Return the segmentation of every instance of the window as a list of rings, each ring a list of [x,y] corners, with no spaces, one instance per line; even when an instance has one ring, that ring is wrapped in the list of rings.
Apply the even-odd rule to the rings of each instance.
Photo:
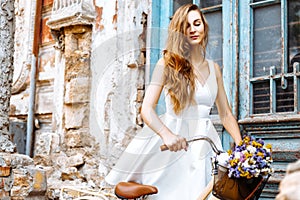
[[[173,2],[173,13],[181,6],[185,4],[192,3],[194,2],[191,0],[176,0],[174,1]]]
[[[272,1],[260,0],[254,0],[249,5],[251,9],[252,19],[251,28],[253,38],[250,43],[251,62],[250,67],[250,102],[252,106],[250,106],[251,114],[297,113],[299,110],[298,100],[299,94],[299,65],[294,65],[294,63],[299,62],[300,48],[300,2],[296,0],[276,0]]]
[[[222,0],[207,0],[205,1],[201,0],[200,2],[200,6],[201,10],[204,14],[207,21],[208,21],[209,27],[209,38],[207,50],[207,58],[211,59],[218,63],[221,67],[223,64],[223,53],[222,55],[223,49],[223,43],[222,39],[223,37],[222,30],[223,32],[222,25]]]
[[[222,0],[201,0],[200,2],[200,6],[201,8],[214,7],[214,6],[218,7],[222,4]]]

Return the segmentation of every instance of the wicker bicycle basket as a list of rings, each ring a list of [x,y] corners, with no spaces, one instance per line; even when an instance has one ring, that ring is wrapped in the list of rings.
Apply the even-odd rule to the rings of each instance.
[[[214,178],[214,182],[212,194],[218,198],[224,200],[254,200],[258,199],[269,177],[269,175],[266,177],[258,176],[260,177],[254,177],[250,179],[244,178],[230,178],[228,175],[228,170],[227,168],[220,165],[218,165],[217,168],[217,173],[215,173]]]
[[[218,160],[213,156],[212,160],[214,180],[212,194],[218,198],[222,200],[257,200],[260,196],[264,187],[270,176],[270,174],[263,176],[254,177],[249,179],[245,178],[230,178],[228,175],[228,168],[218,164]],[[204,140],[208,142],[213,150],[217,156],[224,152],[218,149],[214,143],[208,136],[198,135],[187,141],[192,142],[200,140]]]

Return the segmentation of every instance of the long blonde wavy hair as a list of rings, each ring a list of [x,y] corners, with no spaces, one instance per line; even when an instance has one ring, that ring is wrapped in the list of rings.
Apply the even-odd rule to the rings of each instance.
[[[203,59],[205,58],[206,48],[208,40],[208,34],[209,28],[206,20],[204,16],[197,5],[193,4],[187,4],[180,7],[175,13],[169,25],[168,31],[168,35],[166,44],[166,48],[163,52],[165,64],[164,75],[164,82],[169,94],[171,98],[171,102],[173,105],[173,109],[176,114],[180,113],[186,106],[190,104],[195,102],[194,95],[195,97],[195,75],[193,71],[193,67],[189,60],[190,60],[190,45],[188,42],[186,37],[187,33],[188,21],[187,16],[189,12],[193,10],[197,10],[200,14],[202,22],[204,25],[204,36],[199,45],[202,51],[202,55]]]

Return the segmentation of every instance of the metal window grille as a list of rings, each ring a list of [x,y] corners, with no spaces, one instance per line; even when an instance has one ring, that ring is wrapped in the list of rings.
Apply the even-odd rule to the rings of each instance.
[[[249,5],[251,8],[251,20],[252,41],[250,48],[251,52],[250,87],[250,102],[251,114],[255,115],[258,114],[291,113],[298,113],[299,109],[298,103],[299,89],[299,85],[300,39],[300,16],[295,10],[300,10],[300,2],[295,0],[263,0],[255,0]]]

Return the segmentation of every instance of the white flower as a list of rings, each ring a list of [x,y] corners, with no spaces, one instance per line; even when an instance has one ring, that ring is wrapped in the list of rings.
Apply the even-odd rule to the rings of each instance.
[[[249,163],[249,159],[250,158],[246,159],[242,166],[248,168],[250,167]]]
[[[241,154],[246,155],[244,154],[248,153],[248,150],[245,150],[241,152],[243,153]]]
[[[239,152],[235,152],[234,157],[238,159],[240,159],[241,155],[241,153]]]
[[[246,148],[249,152],[253,154],[254,153],[256,152],[256,148],[252,146],[248,145],[250,146],[246,146],[248,147]]]
[[[269,172],[269,169],[268,168],[264,168],[260,171],[263,172]]]
[[[264,148],[268,153],[272,150],[271,149],[265,148]]]
[[[228,153],[221,153],[221,154],[217,156],[218,163],[223,166],[227,167],[229,164],[228,159],[229,161],[229,157]]]
[[[250,159],[251,164],[252,163],[254,164],[252,165],[256,164],[256,162],[252,156]]]

